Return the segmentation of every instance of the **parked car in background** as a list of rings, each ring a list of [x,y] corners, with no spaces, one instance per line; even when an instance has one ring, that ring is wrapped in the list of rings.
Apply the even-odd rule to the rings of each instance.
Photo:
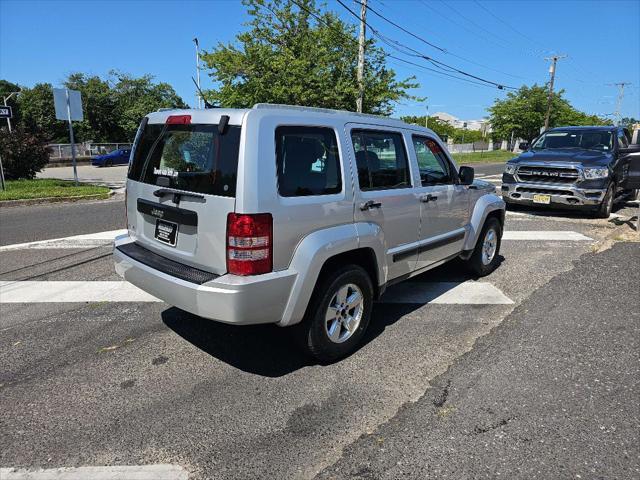
[[[170,304],[209,319],[236,324],[274,323],[291,327],[301,347],[321,361],[331,361],[351,353],[364,337],[375,301],[388,286],[457,258],[462,258],[477,276],[487,275],[497,268],[506,207],[489,182],[475,181],[472,167],[457,168],[438,136],[431,130],[388,118],[331,110],[273,105],[257,105],[250,109],[180,110],[148,114],[138,132],[128,175],[126,204],[128,233],[116,239],[114,254],[116,271],[126,280]]]
[[[506,203],[586,209],[594,212],[596,216],[603,218],[609,217],[614,203],[624,197],[637,197],[637,191],[625,190],[623,185],[629,170],[629,155],[638,148],[630,145],[631,137],[628,131],[621,127],[607,126],[595,127],[559,127],[548,130],[530,144],[520,144],[520,149],[527,151],[518,157],[507,162],[502,179],[502,196]]]
[[[106,167],[115,165],[119,165],[128,164],[131,151],[131,149],[117,149],[107,154],[97,155],[92,158],[91,165],[101,167]]]

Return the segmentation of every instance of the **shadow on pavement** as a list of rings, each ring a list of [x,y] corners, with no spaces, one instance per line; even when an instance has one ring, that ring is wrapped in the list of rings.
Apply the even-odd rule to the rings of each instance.
[[[162,321],[178,335],[204,352],[234,367],[246,372],[267,377],[280,377],[305,367],[317,365],[317,362],[300,351],[292,338],[291,328],[282,328],[272,324],[246,326],[230,325],[202,318],[174,307],[162,312]],[[358,348],[363,347],[374,340],[402,317],[422,307],[424,303],[396,303],[392,304],[376,303],[373,308],[371,321],[365,337]],[[473,278],[462,261],[454,261],[412,278],[411,282],[447,282],[443,288],[438,290],[438,294],[442,294],[460,283]],[[505,259],[500,255],[500,263]]]

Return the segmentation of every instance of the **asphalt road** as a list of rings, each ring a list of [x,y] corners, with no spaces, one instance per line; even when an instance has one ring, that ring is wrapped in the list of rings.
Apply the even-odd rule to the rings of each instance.
[[[569,213],[550,215],[524,209],[508,213],[506,230],[523,235],[524,240],[504,240],[500,268],[481,281],[503,293],[513,304],[416,302],[390,303],[388,299],[405,287],[398,284],[375,308],[371,330],[362,348],[342,362],[323,367],[310,362],[293,348],[285,330],[270,326],[232,327],[201,319],[161,303],[126,302],[4,303],[0,300],[0,408],[2,412],[0,467],[50,468],[95,465],[141,465],[168,463],[185,467],[195,479],[278,478],[304,478],[332,474],[347,476],[348,455],[371,433],[394,423],[415,401],[424,402],[436,383],[512,323],[514,307],[521,316],[539,290],[559,276],[561,282],[573,281],[558,302],[596,307],[612,295],[586,296],[572,287],[588,281],[590,290],[599,287],[592,276],[601,274],[602,264],[594,263],[576,278],[562,276],[578,268],[592,249],[592,241],[543,240],[539,233],[569,231],[597,240],[611,234],[619,217],[601,221]],[[1,240],[7,244],[122,228],[122,200],[0,210]],[[98,281],[119,281],[113,270],[109,246],[68,249],[36,249],[0,251],[0,282],[41,281],[39,288],[46,290],[48,282],[73,281],[96,286]],[[415,289],[436,283],[446,289],[473,282],[460,263],[451,263],[413,279]],[[534,332],[530,338],[501,336],[501,349],[544,347],[551,330]],[[549,361],[539,352],[523,357],[523,371],[552,370],[562,363]],[[587,348],[593,339],[585,334],[584,329],[557,329],[567,347],[572,341]],[[553,390],[541,382],[539,394],[552,400],[562,388],[577,392],[570,379],[560,375]],[[538,298],[534,312],[544,308],[551,317],[553,302]],[[617,358],[619,350],[594,347],[592,360],[609,352]],[[587,415],[570,402],[567,418]],[[558,315],[568,316],[572,310],[559,306]],[[549,340],[550,354],[561,345]],[[637,338],[637,330],[627,328],[626,335]],[[616,330],[612,338],[619,342],[623,332]],[[543,411],[529,403],[532,415]],[[631,209],[623,207],[619,215],[627,215]],[[505,392],[509,385],[494,384]],[[584,424],[576,423],[577,436]],[[626,407],[629,397],[619,397]],[[622,268],[617,279],[626,278]],[[426,429],[418,435],[429,438]]]
[[[515,309],[491,334],[479,339],[472,351],[458,359],[446,373],[434,379],[425,394],[415,403],[409,404],[389,421],[346,448],[340,460],[321,474],[318,479],[368,478],[383,479],[413,478],[464,479],[472,478],[545,479],[640,479],[640,299],[637,292],[640,281],[640,245],[619,243],[601,254],[586,254],[572,270],[558,275]]]

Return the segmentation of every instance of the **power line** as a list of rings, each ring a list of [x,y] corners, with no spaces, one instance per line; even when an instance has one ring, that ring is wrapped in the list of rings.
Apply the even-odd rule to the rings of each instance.
[[[483,68],[515,78],[523,79],[523,77],[507,73],[487,66],[469,59],[456,54],[444,48],[432,43],[420,36],[408,30],[380,13],[367,4],[367,9],[375,15],[383,20],[399,29],[405,33],[433,48],[438,50],[445,54],[449,55]]]
[[[452,72],[455,72],[468,77],[493,85],[501,90],[506,89],[510,89],[517,90],[517,88],[503,85],[503,84],[474,75],[433,58],[396,40],[391,39],[381,34],[369,24],[365,21],[365,25],[372,31],[374,35],[381,39],[386,44],[406,55],[417,57],[428,61],[438,68],[447,69]],[[360,16],[352,10],[341,0],[337,0],[338,3],[357,19],[360,20]],[[401,51],[402,48],[414,53],[406,53]]]
[[[386,57],[393,58],[402,62],[410,64],[439,75],[442,75],[453,79],[486,87],[494,88],[494,87],[485,83],[475,82],[468,79],[449,74],[439,70],[432,69],[428,67],[391,55],[383,50]],[[311,10],[296,0],[291,0],[294,4],[321,23],[326,26],[333,29],[343,37],[353,43],[357,44],[358,40],[340,30],[334,28],[334,25],[330,23],[315,12]],[[514,88],[512,87],[504,87],[507,88]]]

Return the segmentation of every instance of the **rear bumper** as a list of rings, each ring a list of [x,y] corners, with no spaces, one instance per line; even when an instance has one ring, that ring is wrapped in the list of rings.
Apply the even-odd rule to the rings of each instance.
[[[527,183],[503,183],[501,189],[503,199],[508,203],[515,203],[529,205],[543,206],[546,204],[534,203],[533,198],[535,194],[545,194],[551,196],[550,204],[571,207],[594,207],[600,205],[603,200],[606,193],[606,188],[580,188],[574,185],[558,185]]]
[[[190,282],[162,272],[130,257],[117,248],[133,241],[127,236],[117,237],[113,254],[116,272],[127,281],[171,305],[205,318],[232,324],[247,324],[277,323],[282,320],[297,273],[287,270],[261,275],[244,277],[226,274],[201,284]]]

